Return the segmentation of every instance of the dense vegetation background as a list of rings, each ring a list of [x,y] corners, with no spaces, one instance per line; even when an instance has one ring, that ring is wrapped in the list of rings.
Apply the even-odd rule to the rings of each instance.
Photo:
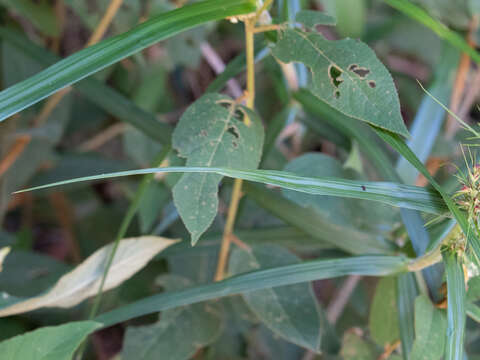
[[[247,0],[0,0],[1,89],[0,96],[0,342],[0,359],[71,359],[74,352],[85,359],[432,359],[480,359],[479,301],[479,171],[477,164],[480,76],[478,1],[336,0],[282,0],[258,2]],[[101,175],[94,179],[13,195],[14,191],[81,177],[154,167],[165,167],[116,178]],[[256,168],[282,172],[257,172]]]

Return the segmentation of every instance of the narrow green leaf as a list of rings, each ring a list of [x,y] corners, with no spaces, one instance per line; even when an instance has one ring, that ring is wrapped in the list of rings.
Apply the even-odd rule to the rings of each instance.
[[[256,9],[254,0],[231,0],[227,2],[223,0],[206,0],[162,14],[155,18],[146,22],[127,32],[103,41],[95,45],[80,51],[64,60],[59,62],[36,75],[1,92],[0,93],[0,121],[37,102],[51,94],[133,54],[153,44],[186,30],[210,21],[220,20],[226,17],[252,12]]]
[[[306,283],[292,285],[244,293],[243,297],[250,308],[267,327],[288,341],[309,349],[315,352],[320,352],[321,340],[325,324],[322,324],[318,306],[311,284]],[[233,275],[265,268],[271,268],[284,265],[300,263],[299,258],[285,249],[276,245],[260,245],[252,247],[251,251],[236,250],[232,253],[229,263],[229,270]]]
[[[415,300],[415,336],[416,336],[411,355],[411,360],[439,360],[443,356],[445,349],[445,335],[447,324],[445,316],[443,312],[435,307],[427,296],[421,295]]]
[[[216,94],[207,94],[198,100],[184,112],[173,134],[172,145],[178,152],[180,157],[187,158],[186,166],[204,166],[209,167],[220,166],[233,167],[245,169],[256,169],[260,161],[264,137],[264,132],[262,122],[255,113],[245,107],[235,104],[233,100],[227,96]],[[222,177],[219,173],[185,173],[173,188],[173,199],[180,215],[191,235],[193,246],[212,223],[217,213],[218,205],[218,187]],[[238,118],[240,111],[244,117],[243,121]]]
[[[466,42],[462,36],[451,30],[446,26],[437,20],[431,17],[427,12],[410,1],[400,0],[385,0],[386,3],[427,27],[437,34],[441,38],[447,41],[455,47],[469,55],[474,61],[480,64],[480,54]]]
[[[385,277],[380,280],[375,291],[375,295],[371,305],[369,319],[369,328],[373,340],[382,346],[392,343],[399,339],[399,327],[396,300],[396,279],[393,277]]]
[[[480,323],[480,307],[475,304],[471,303],[472,302],[467,302],[466,305],[466,312],[469,317],[478,323]]]
[[[447,334],[445,356],[445,360],[463,360],[464,346],[464,338],[466,318],[466,312],[465,307],[466,299],[464,277],[463,268],[456,254],[446,251],[443,254],[445,265],[447,285],[447,297],[448,301],[447,310]]]
[[[120,120],[130,124],[151,138],[167,145],[171,140],[172,128],[168,125],[158,120],[155,115],[142,109],[130,100],[118,92],[94,78],[91,77],[75,84],[75,88],[83,96],[107,112],[113,115]],[[46,67],[60,61],[60,58],[40,47],[16,31],[6,28],[0,28],[0,37],[7,42],[22,52],[40,65]]]
[[[236,294],[252,291],[310,281],[356,274],[370,276],[385,276],[407,271],[408,260],[401,256],[362,256],[356,257],[327,260],[318,260],[252,272],[236,276],[219,282],[175,292],[155,295],[104,314],[98,316],[95,320],[102,323],[106,327],[140,316],[160,311]]]
[[[98,250],[73,270],[61,277],[51,289],[40,295],[28,299],[14,298],[5,293],[0,299],[0,317],[23,313],[45,307],[69,308],[78,304],[97,293],[100,285],[103,272],[113,244],[111,244]],[[104,286],[104,291],[114,288],[132,276],[141,269],[158,253],[169,246],[173,245],[176,241],[164,238],[148,236],[138,238],[124,239],[120,243]]]
[[[287,172],[270,170],[240,170],[215,167],[167,167],[163,168],[152,168],[118,172],[91,176],[57,182],[52,184],[44,185],[23,190],[16,192],[18,193],[87,181],[101,180],[105,179],[153,173],[209,173],[277,186],[283,188],[315,195],[327,195],[376,201],[394,206],[414,209],[437,214],[443,214],[445,210],[443,203],[435,192],[421,187],[411,186],[385,182],[371,182],[330,178],[313,178],[297,176]]]
[[[52,327],[45,327],[4,341],[0,343],[0,353],[2,358],[12,360],[45,360],[49,359],[62,360],[71,360],[75,351],[87,336],[101,326],[98,322],[90,321],[84,321],[82,322],[73,322],[63,325]]]
[[[320,34],[313,32],[308,33],[297,29],[289,29],[282,32],[276,45],[273,49],[273,55],[282,62],[300,62],[309,67],[312,73],[312,82],[310,88],[313,94],[347,116],[366,122],[408,137],[408,131],[405,126],[400,111],[400,106],[397,93],[391,76],[372,50],[366,45],[353,39],[347,39],[336,41],[328,41]]]
[[[416,280],[413,273],[407,273],[398,275],[396,283],[396,296],[398,320],[403,359],[407,360],[411,359],[410,354],[415,339],[414,318],[414,303],[417,296]]]

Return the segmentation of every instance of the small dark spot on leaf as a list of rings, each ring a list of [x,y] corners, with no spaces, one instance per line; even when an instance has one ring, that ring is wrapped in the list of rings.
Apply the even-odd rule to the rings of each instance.
[[[340,91],[336,90],[334,93],[335,98],[338,99],[340,96]]]
[[[208,134],[206,130],[202,129],[200,133],[201,136],[206,137],[207,137]]]
[[[195,42],[192,38],[188,37],[187,39],[186,37],[186,44],[191,47],[195,47]]]
[[[363,184],[362,187],[361,185],[362,191],[366,191],[366,188]]]
[[[239,137],[238,131],[234,126],[230,126],[227,130],[227,132],[231,134],[236,138],[238,139]]]
[[[370,73],[370,70],[364,67],[360,67],[356,64],[352,64],[349,66],[349,70],[353,72],[363,79],[364,78]]]
[[[376,86],[376,82],[372,80],[373,81],[369,81],[368,84],[371,88],[375,88]]]
[[[236,141],[232,141],[232,145],[234,148],[238,148],[238,143]]]

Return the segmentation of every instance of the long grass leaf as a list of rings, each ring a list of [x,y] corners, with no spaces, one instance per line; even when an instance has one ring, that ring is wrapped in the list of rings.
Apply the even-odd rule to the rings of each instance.
[[[463,360],[464,344],[464,336],[466,320],[466,312],[465,308],[466,296],[463,268],[456,254],[447,251],[443,255],[445,263],[448,295],[447,318],[447,338],[445,360]]]
[[[252,12],[256,9],[254,0],[206,0],[165,13],[138,26],[129,31],[101,42],[76,53],[35,75],[5,90],[0,93],[0,121],[43,99],[51,94],[133,54],[151,45],[181,32],[210,21],[220,20],[226,17]]]
[[[433,191],[419,187],[385,182],[368,182],[330,178],[313,178],[297,176],[288,172],[269,170],[238,170],[223,168],[191,167],[169,167],[167,168],[153,168],[127,171],[97,175],[62,181],[55,183],[36,187],[20,191],[21,192],[36,190],[80,182],[153,173],[215,173],[224,176],[262,183],[314,195],[327,195],[377,201],[394,206],[414,209],[439,214],[446,210],[440,197]]]
[[[241,293],[310,281],[350,275],[382,276],[394,274],[406,271],[407,259],[400,256],[364,256],[329,260],[318,260],[252,272],[240,275],[215,283],[191,288],[181,291],[156,295],[149,297],[99,316],[94,320],[102,323],[106,327],[144,315],[204,301]]]

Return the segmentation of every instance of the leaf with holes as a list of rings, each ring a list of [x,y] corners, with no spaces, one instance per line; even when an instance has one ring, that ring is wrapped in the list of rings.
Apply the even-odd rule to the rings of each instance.
[[[400,111],[400,107],[397,92],[391,76],[384,66],[377,58],[374,52],[366,45],[357,40],[347,39],[336,41],[328,41],[320,34],[313,32],[307,32],[297,29],[289,29],[281,32],[277,43],[273,50],[273,55],[279,60],[285,63],[300,62],[308,66],[312,74],[310,89],[314,95],[346,115],[408,137],[408,131],[405,126]]]
[[[316,352],[320,351],[321,338],[325,331],[324,316],[316,301],[311,284],[304,283],[243,293],[246,303],[262,322],[275,333],[291,342]],[[297,257],[285,249],[276,245],[262,245],[253,247],[251,251],[235,250],[232,254],[230,262],[230,271],[234,274],[253,271],[262,268],[271,268],[300,262]]]
[[[186,166],[225,166],[246,169],[254,169],[259,165],[264,136],[263,127],[259,118],[254,112],[242,106],[235,104],[231,98],[218,94],[209,94],[202,97],[189,107],[181,118],[174,132],[172,140],[173,146],[179,153],[181,157],[187,158]],[[183,175],[173,189],[174,202],[183,221],[191,234],[192,244],[196,243],[205,230],[210,226],[216,216],[218,205],[218,186],[223,176],[213,174],[197,173]]]

